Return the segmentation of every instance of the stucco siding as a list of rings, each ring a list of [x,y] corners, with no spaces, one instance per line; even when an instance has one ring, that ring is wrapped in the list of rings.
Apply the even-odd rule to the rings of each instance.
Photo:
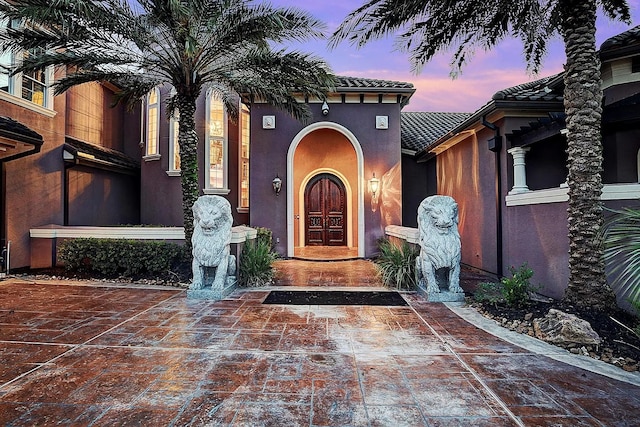
[[[401,187],[402,183],[400,157],[400,104],[329,104],[331,110],[327,116],[322,116],[320,104],[309,104],[315,116],[310,123],[330,121],[344,127],[353,134],[361,147],[364,159],[363,172],[360,183],[364,192],[364,226],[365,256],[373,256],[376,252],[376,240],[383,236],[385,225],[401,223]],[[306,127],[284,113],[265,104],[253,104],[251,112],[251,121],[252,143],[251,148],[250,205],[261,209],[251,209],[250,222],[252,226],[260,226],[272,229],[277,251],[283,255],[287,253],[287,192],[299,189],[287,189],[287,157],[290,145],[296,136]],[[374,213],[371,208],[371,199],[367,191],[367,180],[372,177],[374,172],[381,181],[381,194],[379,204]],[[262,118],[266,115],[273,115],[276,119],[276,129],[262,129]],[[376,129],[375,122],[377,115],[389,116],[389,129]],[[277,174],[283,181],[282,193],[278,196],[273,193],[271,182]],[[354,163],[353,170],[358,167]]]
[[[65,101],[64,95],[54,98],[54,107],[58,113],[52,118],[5,101],[0,101],[0,109],[3,115],[14,118],[41,135],[44,142],[39,153],[15,160],[3,163],[3,180],[5,184],[5,202],[6,224],[2,224],[6,231],[6,240],[11,241],[11,268],[25,267],[29,265],[30,259],[29,228],[50,223],[63,224],[63,201],[62,197],[63,175],[62,145],[64,141],[64,119]]]
[[[513,267],[517,268],[526,262],[535,271],[531,282],[540,286],[539,292],[550,297],[561,298],[564,294],[568,278],[568,234],[566,203],[550,203],[546,204],[507,207],[504,211],[504,255],[505,275],[509,275],[508,268]]]
[[[94,226],[127,224],[132,225],[139,223],[139,197],[138,176],[119,174],[82,167],[76,167],[69,170],[68,180],[69,184],[69,214],[68,225],[90,225]]]
[[[462,247],[461,252],[462,262],[476,268],[495,273],[497,264],[496,245],[495,165],[495,154],[487,149],[486,139],[491,136],[487,131],[478,135],[473,135],[442,153],[437,157],[438,179],[438,194],[452,196],[459,205],[459,226]]]

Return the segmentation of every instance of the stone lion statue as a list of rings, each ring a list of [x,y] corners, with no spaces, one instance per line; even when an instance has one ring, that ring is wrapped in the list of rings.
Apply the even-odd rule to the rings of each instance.
[[[437,195],[428,197],[421,202],[418,211],[419,242],[421,249],[420,254],[416,260],[416,268],[419,282],[422,286],[426,280],[427,292],[432,293],[440,293],[441,286],[437,279],[443,277],[440,281],[445,282],[444,278],[448,278],[448,291],[454,293],[459,293],[463,292],[459,285],[461,250],[460,236],[458,229],[458,206],[454,199],[448,196]],[[437,270],[446,269],[444,273]],[[444,282],[442,287],[447,288]]]
[[[235,256],[230,255],[231,229],[233,220],[230,203],[222,197],[213,195],[206,195],[198,198],[192,207],[194,218],[194,230],[192,238],[192,247],[193,261],[192,265],[193,279],[189,289],[199,290],[205,287],[204,278],[205,268],[215,267],[215,277],[212,285],[212,289],[223,289],[228,276],[235,275]]]

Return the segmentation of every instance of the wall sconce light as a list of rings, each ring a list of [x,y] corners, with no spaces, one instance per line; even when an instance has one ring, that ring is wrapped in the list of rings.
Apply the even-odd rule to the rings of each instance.
[[[322,113],[324,116],[328,115],[329,111],[329,107],[326,101],[324,101],[321,108]]]
[[[272,182],[273,189],[277,196],[280,192],[282,187],[282,180],[278,177],[280,176],[276,175]]]
[[[371,207],[373,213],[377,210],[379,193],[380,187],[380,180],[376,177],[374,172],[372,178],[368,182],[368,188],[371,195]]]

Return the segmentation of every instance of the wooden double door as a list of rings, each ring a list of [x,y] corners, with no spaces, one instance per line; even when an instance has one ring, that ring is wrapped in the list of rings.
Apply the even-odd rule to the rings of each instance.
[[[325,173],[316,176],[310,180],[305,189],[305,245],[310,246],[347,246],[346,203],[346,194],[345,187],[341,180],[334,175]]]

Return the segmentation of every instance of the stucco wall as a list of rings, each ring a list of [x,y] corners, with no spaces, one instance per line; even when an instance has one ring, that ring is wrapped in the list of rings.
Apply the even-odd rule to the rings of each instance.
[[[461,261],[476,268],[495,273],[497,264],[496,245],[495,165],[495,154],[488,150],[486,140],[494,135],[490,130],[483,130],[477,136],[473,135],[437,156],[438,180],[438,194],[452,196],[459,205],[459,227],[461,238]]]
[[[44,141],[40,153],[3,163],[3,179],[5,186],[5,201],[6,223],[1,225],[6,229],[7,240],[11,241],[11,268],[29,266],[30,257],[29,229],[34,226],[56,223],[63,224],[63,208],[62,187],[63,183],[62,146],[64,139],[64,124],[65,96],[59,96],[54,99],[55,117],[51,118],[39,113],[5,101],[0,101],[0,110],[3,115],[14,118],[41,135]]]
[[[72,88],[66,92],[66,102],[67,106],[65,130],[67,135],[82,141],[120,151],[124,151],[123,126],[123,116],[125,108],[122,104],[112,107],[115,98],[114,93],[106,87],[97,83],[88,83],[83,85]]]
[[[360,179],[364,190],[365,256],[372,256],[376,251],[376,240],[384,235],[384,227],[388,224],[401,224],[401,205],[400,124],[400,104],[329,104],[330,112],[326,117],[320,113],[321,104],[309,104],[315,116],[310,123],[328,121],[336,123],[348,129],[358,141],[362,149],[364,160],[363,175]],[[252,141],[251,150],[250,203],[251,207],[250,222],[252,226],[260,226],[272,229],[277,252],[287,255],[287,190],[287,153],[291,143],[304,126],[286,114],[265,104],[253,104],[251,111],[251,123]],[[376,212],[372,212],[370,196],[366,190],[366,181],[375,173],[381,180],[381,200]],[[276,119],[276,129],[262,129],[262,119],[263,115],[274,115]],[[383,130],[375,128],[375,119],[377,115],[389,116],[389,129]],[[278,196],[274,195],[271,182],[277,174],[283,181],[282,193]]]
[[[550,297],[559,298],[563,296],[568,277],[568,253],[569,249],[567,235],[568,231],[567,220],[567,203],[550,203],[546,204],[507,207],[504,211],[504,226],[505,230],[504,249],[504,255],[505,275],[509,275],[508,268],[512,266],[517,268],[526,262],[535,272],[531,282],[541,286],[539,292]]]
[[[90,225],[97,226],[106,225],[139,224],[139,197],[138,176],[119,174],[78,166],[69,170],[68,180],[69,190],[69,212],[68,225]]]

